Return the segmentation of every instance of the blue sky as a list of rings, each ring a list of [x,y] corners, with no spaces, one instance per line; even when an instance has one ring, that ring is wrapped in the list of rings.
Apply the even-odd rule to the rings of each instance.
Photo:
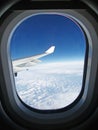
[[[52,54],[45,57],[41,58],[42,61],[47,62],[71,61],[76,60],[83,60],[85,56],[86,44],[85,37],[83,32],[79,26],[78,24],[77,24],[69,18],[56,14],[40,14],[38,15],[32,16],[26,19],[17,27],[12,36],[10,43],[10,47],[11,57],[13,60],[31,56],[38,54],[44,53],[49,47],[54,46],[55,46],[55,52]]]

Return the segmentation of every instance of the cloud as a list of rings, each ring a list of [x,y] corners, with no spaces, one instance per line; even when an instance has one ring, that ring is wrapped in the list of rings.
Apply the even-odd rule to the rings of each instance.
[[[81,91],[82,86],[83,70],[83,62],[70,62],[68,63],[59,63],[45,64],[41,64],[37,66],[33,67],[31,67],[29,71],[22,71],[18,73],[18,75],[15,79],[16,86],[17,92],[19,96],[24,102],[25,103],[30,106],[39,109],[56,109],[64,107],[70,104],[77,98]]]

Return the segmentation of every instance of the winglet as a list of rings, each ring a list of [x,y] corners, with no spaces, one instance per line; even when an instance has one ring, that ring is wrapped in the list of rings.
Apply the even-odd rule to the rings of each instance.
[[[46,54],[50,54],[54,52],[55,48],[55,46],[51,46],[47,51],[45,51]]]

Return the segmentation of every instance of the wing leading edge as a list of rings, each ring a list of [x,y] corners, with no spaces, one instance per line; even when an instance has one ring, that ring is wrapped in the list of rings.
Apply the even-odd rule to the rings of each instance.
[[[35,65],[40,62],[42,61],[38,60],[38,59],[53,53],[55,49],[55,46],[51,46],[50,48],[43,53],[38,55],[33,56],[26,58],[21,59],[13,61],[12,60],[13,68],[15,75],[17,75],[17,72],[27,69],[24,67],[29,67]]]

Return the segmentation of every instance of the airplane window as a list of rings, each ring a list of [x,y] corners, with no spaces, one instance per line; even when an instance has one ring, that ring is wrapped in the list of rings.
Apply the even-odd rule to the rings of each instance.
[[[75,101],[77,99],[81,92],[82,88],[83,77],[84,65],[86,49],[86,40],[85,35],[82,29],[78,23],[70,16],[54,13],[46,13],[41,14],[36,14],[28,17],[23,20],[15,27],[10,40],[10,52],[13,68],[13,72],[15,83],[17,93],[20,99],[26,104],[32,108],[38,109],[41,110],[54,110],[63,108],[69,105]]]

